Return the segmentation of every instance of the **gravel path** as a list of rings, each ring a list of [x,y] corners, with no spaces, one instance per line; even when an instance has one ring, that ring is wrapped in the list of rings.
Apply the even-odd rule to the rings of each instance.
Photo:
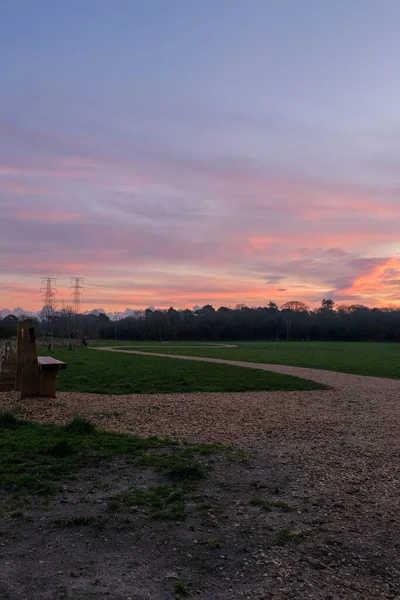
[[[222,393],[107,395],[80,393],[58,392],[56,399],[32,399],[21,402],[15,393],[0,393],[0,410],[14,409],[26,418],[61,423],[78,414],[92,419],[107,429],[145,435],[172,436],[180,440],[232,443],[245,447],[261,447],[265,441],[290,435],[293,442],[299,435],[303,446],[305,438],[311,441],[302,448],[303,454],[314,449],[313,440],[325,435],[328,429],[333,433],[323,443],[337,450],[337,436],[345,436],[352,445],[362,443],[378,454],[383,451],[382,442],[387,447],[391,439],[395,444],[400,437],[399,419],[400,380],[371,377],[298,367],[247,362],[213,358],[186,356],[110,348],[96,348],[96,350],[158,356],[166,358],[220,363],[270,371],[301,377],[329,385],[331,390]]]

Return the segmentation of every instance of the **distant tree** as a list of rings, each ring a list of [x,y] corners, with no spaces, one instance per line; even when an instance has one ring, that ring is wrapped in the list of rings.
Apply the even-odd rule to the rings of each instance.
[[[279,307],[272,300],[265,307],[251,308],[241,304],[235,309],[222,306],[217,311],[211,305],[207,305],[195,312],[189,309],[177,310],[172,307],[166,310],[156,310],[151,308],[128,315],[118,321],[118,338],[126,340],[161,340],[165,339],[190,340],[274,340],[278,339],[299,340],[305,339],[355,341],[370,340],[400,342],[400,306],[389,306],[382,308],[369,308],[360,304],[344,305],[337,305],[329,298],[324,298],[317,310],[309,311],[305,303],[297,301],[288,302]],[[50,320],[54,337],[72,337],[83,334],[89,339],[109,339],[115,336],[116,322],[100,311],[92,314],[73,315],[69,306],[54,314],[54,320]],[[15,336],[17,317],[10,316],[0,321],[0,338]],[[79,316],[79,330],[75,321]],[[46,331],[46,321],[42,329]],[[71,330],[71,317],[74,326]]]
[[[18,318],[18,317],[13,314],[9,314],[3,319],[3,323],[17,323],[19,319]]]
[[[214,307],[211,305],[207,304],[199,311],[196,312],[201,312],[203,314],[210,313],[214,313],[215,311]]]
[[[57,315],[57,311],[56,310],[53,306],[49,305],[44,305],[41,310],[40,313],[40,318],[45,322],[50,322],[50,321],[55,319]]]
[[[370,310],[368,306],[357,304],[353,304],[348,307],[348,312],[352,313],[357,312],[364,311],[366,312]]]
[[[279,310],[278,306],[275,302],[271,301],[270,300],[267,306],[267,309],[270,311],[277,311]]]
[[[351,305],[340,305],[336,307],[338,311],[343,313],[350,314],[363,311],[365,312],[371,310],[366,306],[358,304],[353,304]]]
[[[284,320],[286,332],[286,338],[289,342],[292,338],[292,335],[301,339],[308,338],[309,334],[308,325],[304,320],[305,316],[308,322],[309,312],[309,308],[305,303],[298,301],[291,301],[283,304],[280,308]]]
[[[73,308],[71,305],[67,305],[62,309],[61,313],[65,320],[67,334],[69,342],[69,345],[71,342],[71,332],[72,330],[74,313]]]
[[[288,310],[295,312],[307,312],[309,311],[309,307],[304,303],[299,301],[290,301],[285,303],[280,307],[281,311]]]
[[[7,316],[2,320],[0,320],[0,338],[16,337],[18,319],[15,315],[11,314]]]
[[[335,306],[335,302],[331,299],[323,299],[321,303],[321,309],[324,310],[334,310]]]
[[[238,303],[237,305],[236,303],[235,310],[242,310],[246,308],[247,308],[245,304],[243,303]]]
[[[178,336],[178,330],[180,322],[180,312],[176,310],[172,307],[170,307],[167,312],[167,324],[169,332],[169,337],[172,339],[177,340]]]

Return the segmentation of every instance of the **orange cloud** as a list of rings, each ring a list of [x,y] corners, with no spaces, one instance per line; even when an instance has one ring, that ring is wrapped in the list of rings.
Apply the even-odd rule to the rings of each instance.
[[[350,296],[364,297],[366,302],[370,304],[372,300],[380,305],[384,305],[388,303],[400,305],[400,259],[396,257],[392,257],[382,261],[382,263],[373,267],[365,274],[355,278],[351,285],[343,291]]]

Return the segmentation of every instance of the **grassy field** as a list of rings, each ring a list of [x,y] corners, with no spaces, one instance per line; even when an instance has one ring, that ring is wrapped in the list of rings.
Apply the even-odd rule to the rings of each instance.
[[[240,367],[219,364],[174,360],[163,358],[98,351],[86,348],[73,350],[56,350],[52,356],[67,363],[67,370],[60,372],[56,388],[61,391],[69,391],[111,394],[192,392],[196,391],[213,392],[260,390],[299,390],[324,389],[321,385],[304,379]],[[41,354],[48,354],[44,349]]]
[[[320,342],[237,342],[235,348],[219,348],[197,342],[193,343],[178,342],[164,343],[150,343],[127,342],[119,344],[128,347],[134,345],[148,352],[154,352],[198,356],[206,356],[243,361],[297,366],[336,371],[362,375],[368,375],[381,377],[400,378],[400,344],[378,343]]]

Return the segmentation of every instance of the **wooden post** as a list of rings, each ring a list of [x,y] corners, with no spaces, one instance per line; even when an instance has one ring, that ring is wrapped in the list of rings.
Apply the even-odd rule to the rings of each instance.
[[[16,360],[16,369],[15,390],[20,392],[21,386],[21,380],[22,362],[23,342],[22,344],[23,329],[23,325],[22,321],[18,321],[17,328],[17,337]]]
[[[21,399],[28,397],[34,397],[39,395],[39,373],[36,349],[36,341],[34,325],[32,319],[28,319],[21,322],[21,341],[22,349],[20,352],[21,361],[20,366],[21,371],[20,382]],[[18,357],[18,349],[17,351],[17,359]]]

